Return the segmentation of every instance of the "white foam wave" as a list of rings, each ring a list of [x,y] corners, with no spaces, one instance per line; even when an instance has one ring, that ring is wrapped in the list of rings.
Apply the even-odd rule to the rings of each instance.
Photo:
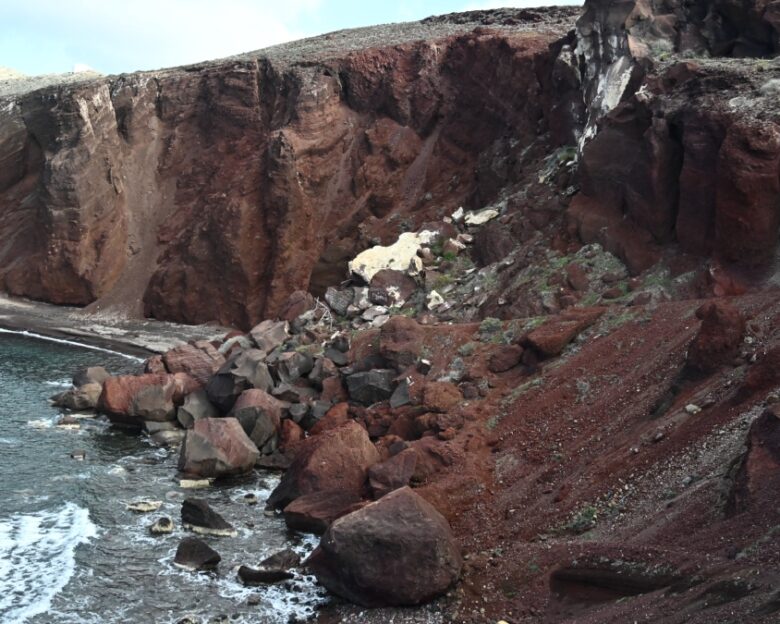
[[[139,362],[144,362],[143,358],[141,358],[117,351],[94,345],[87,344],[75,341],[42,335],[24,330],[12,330],[0,328],[0,333],[13,334],[27,337],[61,344],[65,344],[82,348],[108,353]]]
[[[85,543],[97,535],[97,528],[90,519],[88,510],[71,503],[67,503],[59,509],[28,514],[17,514],[8,518],[0,519],[0,621],[6,624],[21,624],[35,615],[47,612],[55,595],[67,585],[75,570],[75,551],[78,545]]]

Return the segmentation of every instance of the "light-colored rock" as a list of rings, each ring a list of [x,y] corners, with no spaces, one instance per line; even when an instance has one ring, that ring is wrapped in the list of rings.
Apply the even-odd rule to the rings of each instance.
[[[362,252],[349,263],[349,271],[361,278],[366,284],[370,283],[375,274],[382,270],[387,269],[402,271],[410,275],[417,275],[422,269],[422,260],[418,257],[418,253],[423,245],[428,245],[438,234],[425,230],[418,233],[402,233],[394,244],[387,246],[376,246]]]
[[[690,404],[686,405],[685,410],[688,414],[693,415],[700,413],[702,410],[702,408],[695,404]]]
[[[148,513],[156,511],[162,506],[162,501],[146,500],[140,500],[126,504],[126,508],[137,513]]]
[[[466,225],[471,226],[481,226],[499,216],[499,212],[494,209],[487,209],[477,212],[470,212],[466,215],[464,220]]]
[[[432,290],[428,295],[426,301],[426,306],[430,311],[445,304],[445,300],[436,290]]]

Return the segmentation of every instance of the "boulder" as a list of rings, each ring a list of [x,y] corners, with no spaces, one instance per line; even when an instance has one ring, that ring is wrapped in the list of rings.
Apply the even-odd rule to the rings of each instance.
[[[281,382],[286,383],[290,383],[309,373],[312,369],[314,365],[314,360],[308,353],[304,353],[293,351],[281,355],[277,361],[275,367],[275,371]]]
[[[91,382],[79,386],[66,391],[57,396],[54,401],[54,405],[76,411],[87,410],[94,410],[98,405],[99,399],[102,392],[102,385],[99,383]]]
[[[303,429],[291,419],[287,418],[281,421],[281,424],[279,436],[279,446],[280,450],[285,451],[293,447],[305,438],[305,433]]]
[[[179,470],[204,477],[220,477],[244,473],[252,470],[259,456],[257,448],[245,432],[236,418],[203,418],[194,423],[192,429],[188,430],[181,450],[179,461]]]
[[[550,319],[540,326],[532,330],[525,338],[525,345],[533,348],[543,357],[548,358],[560,355],[564,348],[585,329],[598,319],[604,311],[600,309],[593,309],[568,312]]]
[[[201,539],[193,537],[186,537],[179,543],[174,560],[174,564],[179,567],[191,570],[215,569],[221,560],[220,555]]]
[[[413,365],[418,361],[423,344],[423,330],[416,320],[403,316],[393,316],[382,326],[379,335],[379,350],[380,354],[388,364],[400,372]]]
[[[780,492],[780,404],[775,404],[764,412],[753,422],[747,435],[746,449],[736,465],[725,510],[729,516],[748,511],[762,513],[761,509],[775,512],[778,508],[778,492]]]
[[[340,490],[324,490],[299,497],[284,508],[283,513],[286,524],[292,530],[308,533],[320,534],[324,533],[333,521],[355,510],[362,505],[361,498],[353,492],[344,492]]]
[[[417,283],[413,278],[400,271],[387,269],[376,272],[371,281],[368,296],[371,303],[383,306],[402,306],[417,289]]]
[[[513,237],[510,228],[498,221],[494,221],[479,229],[474,236],[473,255],[478,265],[483,267],[501,261],[505,258],[516,248],[517,242]]]
[[[508,371],[521,363],[524,351],[522,347],[518,345],[504,345],[493,350],[488,361],[488,370],[494,373],[500,373]]]
[[[162,357],[163,362],[170,373],[182,372],[188,374],[200,384],[205,385],[211,377],[225,362],[225,357],[212,348],[207,351],[190,344],[185,344],[173,348],[166,352]]]
[[[416,470],[418,454],[414,449],[407,448],[384,462],[379,463],[369,468],[368,473],[369,484],[374,494],[374,498],[378,499],[401,487],[408,486]]]
[[[444,517],[431,505],[406,486],[394,491],[379,500],[333,522],[324,535],[319,546],[308,560],[308,565],[321,584],[334,593],[352,602],[369,607],[386,606],[409,606],[421,604],[446,592],[459,578],[462,566],[460,550]]]
[[[181,426],[187,429],[191,428],[195,422],[204,418],[215,418],[220,415],[218,410],[209,400],[205,389],[201,388],[186,396],[182,405],[178,407],[176,417]]]
[[[346,378],[347,386],[350,398],[354,401],[368,406],[381,401],[387,400],[392,396],[394,388],[394,379],[396,375],[395,371],[387,369],[376,369],[365,372],[361,372],[350,375]]]
[[[143,366],[143,373],[148,374],[165,374],[168,372],[162,359],[162,355],[153,355],[145,360]]]
[[[269,353],[277,347],[284,343],[290,336],[289,331],[289,323],[286,321],[281,321],[265,320],[253,328],[250,332],[250,336],[259,349],[267,353]]]
[[[702,320],[700,329],[689,347],[687,355],[687,363],[694,369],[704,373],[711,372],[733,360],[739,352],[745,332],[745,322],[739,310],[729,303],[724,301],[707,302],[696,310],[696,316]]]
[[[147,374],[136,376],[129,375],[108,377],[105,381],[98,404],[98,410],[106,414],[113,424],[140,428],[144,420],[169,419],[172,406],[181,404],[187,394],[197,389],[198,385],[189,375],[182,373],[175,374]]]
[[[374,277],[379,271],[388,269],[400,271],[412,275],[419,273],[422,268],[422,262],[418,255],[422,245],[427,245],[437,237],[436,233],[425,230],[418,233],[405,232],[401,234],[396,242],[388,246],[376,246],[366,250],[356,256],[348,265],[350,273],[369,285]]]
[[[449,382],[427,382],[423,389],[422,404],[428,411],[441,413],[445,413],[451,410],[461,403],[463,399],[462,395],[457,386]]]
[[[89,384],[97,384],[102,386],[103,382],[111,376],[104,367],[100,366],[89,367],[79,370],[74,376],[72,380],[73,386],[77,388]]]
[[[367,469],[381,459],[379,453],[371,442],[365,429],[355,422],[351,421],[337,428],[327,431],[303,441],[297,451],[295,459],[268,500],[268,507],[282,509],[301,496],[325,490],[338,490],[358,496],[362,495],[365,483]]]
[[[263,560],[257,568],[246,566],[241,566],[238,571],[239,578],[244,585],[257,585],[273,583],[293,578],[294,574],[290,570],[297,568],[300,564],[301,560],[299,555],[290,549],[286,549],[270,556]]]
[[[277,449],[282,413],[285,404],[262,390],[256,389],[250,389],[244,391],[236,401],[229,415],[238,420],[244,431],[262,454],[269,454]]]
[[[174,524],[171,518],[163,516],[156,520],[153,524],[149,526],[149,532],[153,535],[161,535],[168,534],[172,533],[174,528]]]
[[[205,500],[192,498],[188,498],[183,501],[181,511],[181,518],[183,527],[200,534],[232,537],[238,534],[235,528],[231,525],[219,514],[213,510]]]
[[[175,420],[176,410],[173,400],[175,389],[174,382],[170,380],[163,384],[150,385],[140,389],[134,396],[131,404],[130,413],[144,421],[153,421],[162,422]]]
[[[214,405],[224,413],[229,412],[237,399],[243,391],[252,388],[258,389],[270,392],[274,385],[274,381],[265,362],[265,352],[255,349],[235,353],[217,372],[209,381],[206,386],[207,396]]]

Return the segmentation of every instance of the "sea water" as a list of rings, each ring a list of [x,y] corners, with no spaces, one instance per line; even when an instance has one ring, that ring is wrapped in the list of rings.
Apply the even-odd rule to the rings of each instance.
[[[2,331],[0,335],[0,624],[117,624],[127,622],[174,623],[188,615],[202,622],[217,621],[268,623],[308,619],[326,599],[311,577],[300,575],[285,584],[249,589],[238,582],[235,571],[241,564],[255,565],[267,556],[289,546],[305,556],[315,545],[313,538],[288,532],[281,519],[264,515],[263,502],[278,479],[274,474],[255,473],[241,481],[197,491],[180,489],[176,475],[178,450],[155,447],[147,437],[115,429],[102,419],[82,419],[79,430],[56,427],[60,413],[47,402],[50,396],[68,387],[73,373],[86,366],[103,365],[114,374],[138,371],[139,360],[113,352]],[[177,545],[187,533],[181,529],[179,519],[181,501],[188,496],[203,497],[239,530],[236,538],[205,538],[223,557],[217,572],[195,574],[172,565]],[[150,514],[138,514],[127,510],[126,503],[142,498],[163,501],[160,511]],[[153,537],[147,527],[162,514],[173,519],[176,527],[172,535]],[[261,503],[250,507],[243,498],[253,492]],[[86,451],[85,461],[71,459],[72,450]]]

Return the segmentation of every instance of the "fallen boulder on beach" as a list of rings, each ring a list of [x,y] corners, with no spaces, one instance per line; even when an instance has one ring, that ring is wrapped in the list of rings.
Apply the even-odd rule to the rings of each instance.
[[[408,487],[404,487],[388,494],[379,500],[338,519],[328,528],[319,545],[307,562],[320,583],[332,592],[350,601],[369,607],[386,606],[409,606],[424,603],[442,594],[458,580],[462,566],[460,550],[444,517],[430,504]]]

